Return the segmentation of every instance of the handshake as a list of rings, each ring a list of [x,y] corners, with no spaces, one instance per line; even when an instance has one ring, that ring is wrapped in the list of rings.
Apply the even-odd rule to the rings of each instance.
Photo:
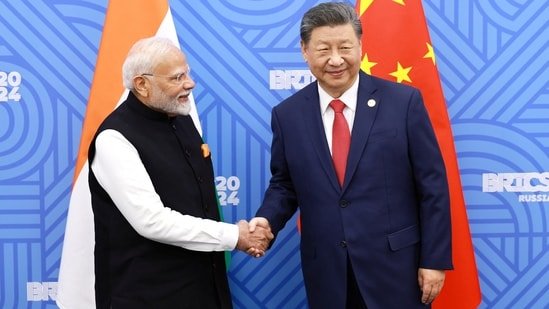
[[[256,258],[263,256],[268,248],[271,241],[274,237],[267,219],[260,217],[256,217],[249,221],[241,220],[236,224],[239,228],[239,236],[236,248]]]

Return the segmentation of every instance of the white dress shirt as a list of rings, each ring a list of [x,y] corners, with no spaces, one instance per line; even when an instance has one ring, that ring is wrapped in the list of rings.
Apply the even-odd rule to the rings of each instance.
[[[185,215],[168,207],[171,205],[164,205],[156,191],[135,147],[121,134],[117,131],[111,129],[101,132],[98,136],[95,144],[96,152],[91,167],[99,183],[109,195],[121,213],[136,231],[142,236],[155,241],[197,251],[218,251],[233,250],[236,246],[239,235],[239,230],[237,225]]]
[[[321,112],[327,141],[330,149],[330,153],[332,153],[332,135],[334,116],[335,114],[333,110],[329,105],[333,99],[337,99],[341,100],[346,105],[343,111],[343,113],[347,122],[351,133],[353,127],[356,109],[358,94],[359,77],[358,75],[353,85],[338,98],[332,98],[319,84],[318,89]]]

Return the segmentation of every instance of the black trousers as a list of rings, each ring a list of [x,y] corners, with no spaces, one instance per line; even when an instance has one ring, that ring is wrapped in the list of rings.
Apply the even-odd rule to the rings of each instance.
[[[366,309],[367,307],[362,296],[358,287],[352,266],[350,261],[348,257],[347,262],[348,266],[347,273],[347,292],[346,309]]]

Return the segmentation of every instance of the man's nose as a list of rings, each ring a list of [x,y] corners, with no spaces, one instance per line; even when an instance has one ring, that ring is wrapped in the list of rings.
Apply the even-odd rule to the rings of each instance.
[[[336,51],[330,55],[329,62],[330,65],[337,66],[341,65],[344,61],[340,54]]]
[[[189,90],[193,89],[195,86],[196,85],[193,79],[190,77],[183,81],[183,85],[182,83],[184,89]]]

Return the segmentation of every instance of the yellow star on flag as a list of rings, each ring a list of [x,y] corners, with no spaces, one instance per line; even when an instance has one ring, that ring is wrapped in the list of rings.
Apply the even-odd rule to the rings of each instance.
[[[405,6],[404,0],[394,0],[392,1],[401,5]]]
[[[360,6],[359,10],[359,14],[360,16],[366,11],[368,7],[372,4],[373,0],[362,0],[359,2],[357,2],[357,6]]]
[[[361,69],[368,74],[372,75],[371,70],[371,68],[377,64],[377,62],[373,62],[369,61],[367,53],[365,53],[361,63]]]
[[[408,75],[409,72],[411,71],[412,67],[403,68],[399,61],[398,63],[397,61],[397,70],[389,74],[390,75],[396,78],[398,83],[400,83],[403,81],[412,82]]]
[[[431,58],[432,60],[434,66],[435,64],[435,55],[434,50],[431,44],[429,44],[429,42],[426,43],[428,52],[422,57],[425,58]]]

